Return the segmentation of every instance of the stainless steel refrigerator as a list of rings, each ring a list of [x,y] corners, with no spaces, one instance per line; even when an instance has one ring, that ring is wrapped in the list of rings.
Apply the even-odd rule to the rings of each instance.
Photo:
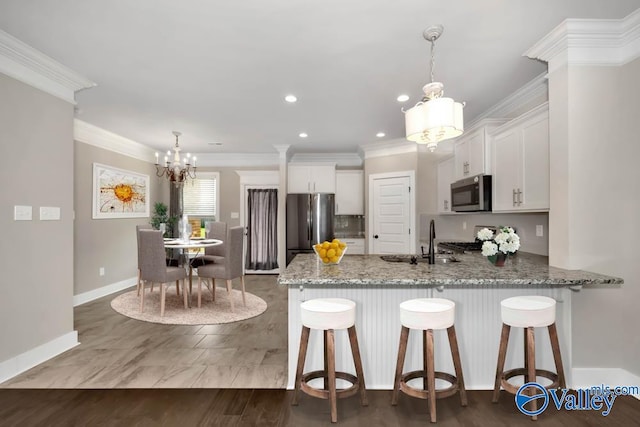
[[[313,193],[311,194],[288,194],[286,206],[287,242],[287,265],[299,253],[312,253],[314,244],[332,240],[334,236],[335,194]]]

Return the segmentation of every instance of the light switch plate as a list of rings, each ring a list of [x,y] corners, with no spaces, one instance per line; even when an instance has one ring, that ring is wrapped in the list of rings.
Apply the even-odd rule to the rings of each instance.
[[[239,213],[237,212],[231,212],[231,218],[234,219],[238,219],[239,217]]]
[[[60,208],[58,207],[40,207],[40,219],[41,221],[50,220],[60,220]]]
[[[32,206],[27,206],[18,205],[14,206],[14,220],[19,221],[28,221],[32,220]]]
[[[536,236],[539,237],[543,237],[543,225],[536,225]]]

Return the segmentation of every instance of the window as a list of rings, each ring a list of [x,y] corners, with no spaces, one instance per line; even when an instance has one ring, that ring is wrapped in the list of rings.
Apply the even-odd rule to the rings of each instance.
[[[183,185],[183,213],[194,219],[210,219],[219,218],[218,194],[219,192],[219,173],[198,173],[197,178],[189,181]]]

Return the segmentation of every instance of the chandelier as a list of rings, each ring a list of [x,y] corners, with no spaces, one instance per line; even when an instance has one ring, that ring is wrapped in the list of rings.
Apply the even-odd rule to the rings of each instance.
[[[424,96],[415,106],[405,112],[406,138],[419,144],[426,144],[428,149],[432,152],[436,149],[438,142],[459,136],[463,133],[463,103],[456,102],[451,98],[444,97],[444,85],[440,82],[434,82],[435,56],[435,42],[443,32],[443,25],[437,25],[427,28],[423,33],[424,38],[431,43],[431,49],[430,72],[431,82],[426,84],[423,88]]]
[[[193,179],[196,178],[196,158],[187,153],[182,162],[181,163],[180,152],[181,150],[179,146],[178,139],[182,132],[174,131],[172,132],[176,139],[174,149],[173,162],[169,160],[169,156],[171,156],[171,150],[167,151],[167,155],[164,156],[164,166],[160,166],[159,161],[159,153],[155,153],[156,160],[155,164],[156,168],[156,176],[161,177],[166,176],[169,181],[174,183],[177,188],[189,178]]]

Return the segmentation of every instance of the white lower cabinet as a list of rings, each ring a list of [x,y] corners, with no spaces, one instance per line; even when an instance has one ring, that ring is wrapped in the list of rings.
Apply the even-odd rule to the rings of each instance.
[[[548,104],[546,103],[499,127],[492,136],[493,146],[492,150],[493,156],[493,205],[492,210],[496,212],[515,211],[544,211],[549,210],[549,137]]]
[[[365,238],[344,238],[339,240],[343,241],[342,242],[346,243],[348,249],[345,255],[350,255],[365,254]]]

